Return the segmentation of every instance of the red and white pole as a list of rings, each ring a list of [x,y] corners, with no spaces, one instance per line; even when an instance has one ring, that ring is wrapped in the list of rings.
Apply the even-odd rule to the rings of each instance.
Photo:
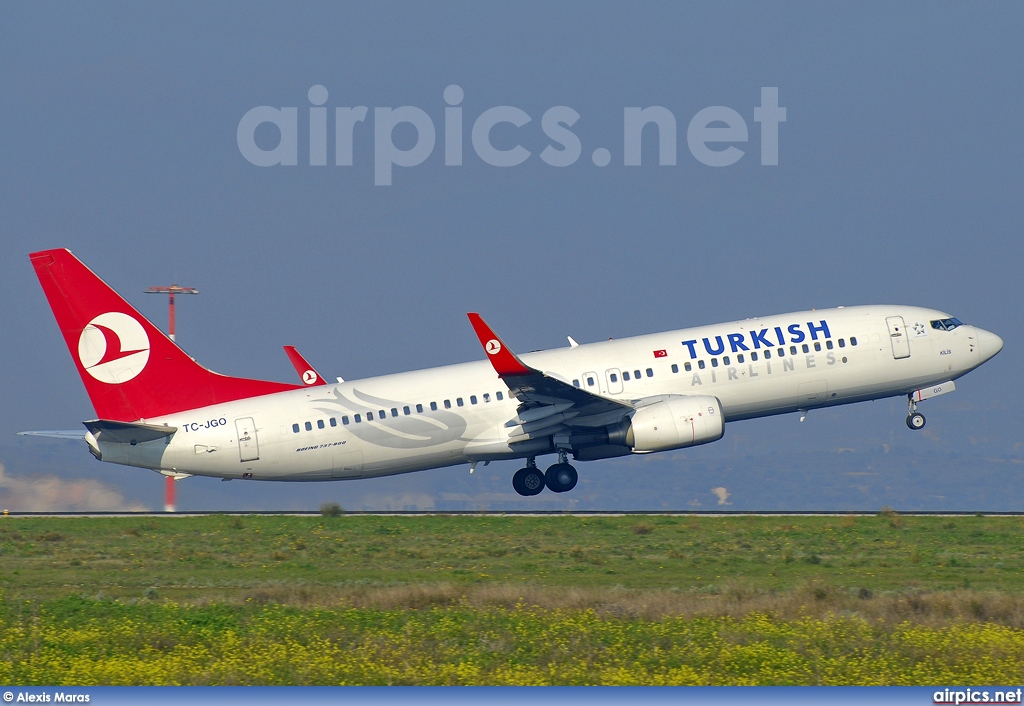
[[[149,287],[145,293],[166,293],[169,297],[169,337],[173,342],[175,339],[175,293],[194,294],[199,294],[199,289],[183,287],[174,284],[170,286]],[[165,483],[165,497],[164,508],[165,512],[172,513],[176,511],[176,496],[175,479],[171,476],[166,476]]]
[[[173,288],[177,286],[174,284],[169,292],[169,337],[173,342],[175,339],[175,292]]]
[[[165,495],[164,512],[172,513],[176,511],[175,484],[175,479],[171,476],[165,476]]]

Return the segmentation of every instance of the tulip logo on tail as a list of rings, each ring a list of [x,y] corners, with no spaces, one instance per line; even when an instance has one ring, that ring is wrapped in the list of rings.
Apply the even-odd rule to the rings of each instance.
[[[150,342],[142,325],[129,315],[118,312],[108,312],[93,318],[82,332],[79,342],[78,353],[81,364],[90,375],[98,381],[110,384],[119,384],[129,381],[141,373],[148,361],[150,350]]]

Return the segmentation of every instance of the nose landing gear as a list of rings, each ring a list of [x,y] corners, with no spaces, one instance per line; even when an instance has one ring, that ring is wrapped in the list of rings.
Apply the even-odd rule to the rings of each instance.
[[[908,395],[908,415],[906,419],[906,425],[912,430],[920,430],[925,426],[926,422],[925,416],[917,411],[917,404],[914,398],[913,394]]]

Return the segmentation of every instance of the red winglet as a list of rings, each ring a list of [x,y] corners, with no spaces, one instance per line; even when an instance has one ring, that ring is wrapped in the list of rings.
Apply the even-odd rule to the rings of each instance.
[[[469,319],[480,342],[499,377],[530,375],[538,371],[536,371],[524,365],[520,359],[512,352],[477,313],[467,313]]]
[[[294,346],[283,346],[284,349],[289,359],[305,386],[320,386],[328,384],[323,378],[304,358],[296,349]]]

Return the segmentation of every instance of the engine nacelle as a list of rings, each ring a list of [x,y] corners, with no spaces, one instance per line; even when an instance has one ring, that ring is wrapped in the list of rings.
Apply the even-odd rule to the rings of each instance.
[[[688,447],[716,441],[724,436],[724,420],[719,399],[711,396],[666,395],[656,398],[649,398],[641,402],[649,402],[636,410],[623,424],[609,432],[609,442],[630,447],[634,453],[648,453]]]

